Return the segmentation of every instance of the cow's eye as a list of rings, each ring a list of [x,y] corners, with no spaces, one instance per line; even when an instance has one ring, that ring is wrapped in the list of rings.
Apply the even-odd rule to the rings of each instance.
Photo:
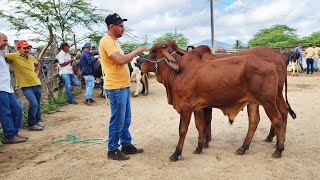
[[[169,46],[166,44],[162,44],[162,48],[167,48]]]
[[[156,48],[155,50],[154,48],[151,52],[153,53],[151,54],[156,54],[157,52]]]

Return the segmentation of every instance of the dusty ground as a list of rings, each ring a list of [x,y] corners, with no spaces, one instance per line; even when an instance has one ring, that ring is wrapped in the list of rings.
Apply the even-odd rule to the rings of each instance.
[[[319,136],[320,124],[319,118],[320,114],[319,108],[320,100],[320,78],[319,73],[313,76],[302,75],[295,77],[288,76],[289,90],[289,102],[299,118],[295,120],[289,117],[285,148],[282,159],[276,159],[270,158],[274,150],[275,140],[271,143],[264,142],[269,130],[270,122],[261,108],[261,120],[250,148],[245,155],[239,156],[234,153],[241,145],[246,135],[248,123],[246,109],[237,116],[234,124],[230,126],[227,119],[220,110],[214,109],[212,126],[213,134],[213,140],[209,149],[205,149],[202,154],[196,155],[192,153],[197,144],[197,133],[193,119],[190,125],[181,160],[171,163],[168,158],[173,152],[178,140],[178,134],[179,116],[173,108],[167,104],[166,95],[163,85],[157,82],[153,76],[150,81],[150,94],[146,96],[140,96],[132,99],[132,107],[133,121],[131,127],[131,132],[136,145],[144,148],[145,153],[131,156],[130,160],[123,162],[107,160],[107,149],[106,145],[63,142],[56,144],[51,144],[52,140],[64,138],[68,134],[73,134],[82,139],[91,138],[102,138],[107,137],[107,130],[110,113],[105,100],[98,98],[98,90],[94,91],[97,102],[94,106],[88,107],[82,103],[78,105],[69,105],[61,108],[61,112],[43,115],[47,128],[42,132],[31,132],[22,130],[21,134],[29,136],[29,142],[17,145],[5,145],[0,148],[0,179],[116,179],[256,179],[320,179],[320,140]],[[77,99],[78,103],[83,100],[82,94]]]

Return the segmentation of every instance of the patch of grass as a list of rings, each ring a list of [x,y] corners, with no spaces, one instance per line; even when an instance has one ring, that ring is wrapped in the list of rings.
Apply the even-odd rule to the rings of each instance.
[[[41,104],[41,114],[46,113],[58,110],[61,106],[68,104],[66,93],[65,92],[47,101],[45,101],[42,103]],[[22,127],[25,128],[27,127],[27,123],[28,113],[24,111],[22,117]],[[72,93],[75,97],[76,96],[82,93],[82,89],[80,88],[75,89],[77,90],[72,91]],[[1,127],[0,130],[0,142],[3,138],[3,133]],[[1,141],[0,144],[1,146]]]

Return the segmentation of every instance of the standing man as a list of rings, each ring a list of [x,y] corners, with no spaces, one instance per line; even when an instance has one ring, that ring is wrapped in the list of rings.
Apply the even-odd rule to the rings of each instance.
[[[12,61],[13,66],[14,68],[14,72],[16,80],[16,86],[21,88],[24,95],[27,99],[29,101],[28,116],[27,122],[28,126],[27,130],[34,131],[40,131],[44,130],[44,126],[41,120],[41,112],[40,108],[42,88],[41,83],[39,78],[41,66],[40,64],[33,56],[29,55],[29,52],[32,47],[26,40],[20,40],[16,43],[17,53],[6,53],[5,56],[6,59]]]
[[[105,20],[108,30],[107,34],[100,40],[99,51],[100,52],[102,69],[104,69],[105,74],[104,83],[104,89],[110,103],[111,114],[109,126],[108,158],[115,160],[128,160],[129,158],[124,154],[131,154],[142,153],[144,149],[137,148],[131,144],[132,139],[129,130],[129,128],[131,121],[130,86],[130,79],[128,66],[127,64],[138,54],[148,49],[144,46],[141,46],[134,50],[128,54],[124,54],[124,53],[117,41],[123,34],[124,30],[124,26],[123,22],[128,20],[126,19],[122,19],[118,14],[114,13],[107,16]],[[119,145],[119,139],[122,146],[121,152],[118,148]]]
[[[303,58],[302,60],[303,56],[302,49],[303,48],[302,44],[298,44],[300,45],[293,50],[300,55],[298,62],[300,66],[302,71],[303,71]]]
[[[29,138],[18,135],[21,125],[22,119],[22,107],[15,98],[13,89],[11,85],[11,79],[9,69],[5,61],[4,55],[3,55],[2,51],[6,46],[8,42],[7,36],[0,32],[0,75],[1,73],[0,80],[0,116],[1,126],[3,130],[4,138],[2,142],[5,144],[12,144],[24,142]]]
[[[75,78],[72,65],[74,58],[70,56],[69,50],[71,46],[69,43],[62,43],[60,46],[61,51],[56,55],[56,59],[58,60],[59,64],[59,73],[60,77],[63,81],[64,85],[65,84],[68,101],[71,104],[78,104],[74,99],[73,95],[72,94],[72,86],[73,78]]]
[[[315,54],[313,66],[314,71],[317,72],[318,70],[318,63],[320,52],[320,48],[316,46],[318,45],[314,44],[313,45],[313,46]]]
[[[307,74],[309,74],[310,68],[311,66],[311,74],[313,74],[313,66],[315,54],[314,47],[313,49],[312,44],[309,44],[309,46],[306,50],[305,52],[306,54],[307,71]]]
[[[85,96],[86,100],[84,102],[85,104],[90,105],[94,102],[93,98],[92,97],[92,92],[94,88],[95,83],[94,72],[94,68],[93,64],[98,60],[98,56],[92,57],[90,53],[91,49],[91,43],[88,43],[88,42],[84,44],[82,54],[81,52],[80,59],[80,67],[82,75],[85,80],[86,86],[86,91]]]

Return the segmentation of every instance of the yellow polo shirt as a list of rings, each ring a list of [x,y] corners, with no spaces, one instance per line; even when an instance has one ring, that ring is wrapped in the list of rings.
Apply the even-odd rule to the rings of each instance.
[[[315,58],[319,58],[320,54],[320,47],[316,47],[314,48],[315,54]]]
[[[104,81],[104,88],[107,89],[118,89],[128,87],[130,86],[130,78],[129,69],[127,64],[121,65],[117,63],[110,57],[112,53],[119,52],[120,54],[124,54],[123,50],[121,48],[117,42],[117,41],[108,35],[105,35],[100,41],[99,48],[99,52],[101,59],[101,64],[105,74]]]
[[[306,56],[306,58],[314,58],[315,54],[315,52],[314,48],[310,47],[309,47],[305,50]]]
[[[4,55],[7,60],[12,61],[13,67],[16,80],[16,86],[19,87],[29,87],[39,85],[41,84],[40,80],[37,76],[34,70],[36,64],[37,66],[38,62],[33,56],[29,55],[28,54],[28,58],[21,56],[19,52],[15,52],[17,53],[5,53]]]

